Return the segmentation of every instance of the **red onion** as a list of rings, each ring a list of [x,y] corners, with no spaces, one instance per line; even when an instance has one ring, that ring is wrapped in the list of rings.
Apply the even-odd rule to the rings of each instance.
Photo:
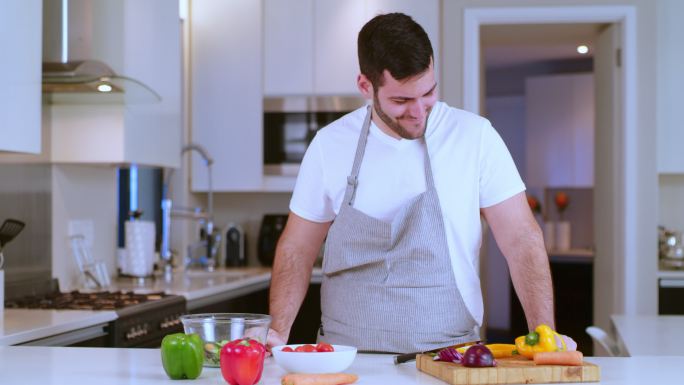
[[[446,348],[439,351],[437,357],[436,355],[436,360],[444,361],[446,362],[461,363],[463,356],[460,352],[453,348]]]
[[[468,348],[463,356],[462,364],[467,367],[491,367],[496,365],[492,352],[485,346],[481,344],[477,344]]]

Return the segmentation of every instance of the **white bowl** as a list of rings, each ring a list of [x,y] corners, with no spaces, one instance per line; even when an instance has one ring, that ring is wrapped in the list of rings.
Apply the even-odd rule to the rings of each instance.
[[[294,373],[335,373],[343,371],[351,365],[355,358],[357,352],[357,348],[349,346],[339,345],[332,345],[335,351],[331,352],[283,352],[282,349],[287,346],[294,349],[304,344],[298,344],[296,345],[285,345],[273,347],[271,350],[276,363],[289,372]]]

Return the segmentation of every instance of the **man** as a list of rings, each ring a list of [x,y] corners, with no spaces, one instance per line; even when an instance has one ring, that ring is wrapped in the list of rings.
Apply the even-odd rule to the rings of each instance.
[[[483,313],[482,296],[479,283],[477,261],[482,238],[480,216],[484,216],[504,254],[531,330],[542,322],[554,328],[552,288],[549,265],[540,230],[525,200],[525,187],[504,144],[487,120],[437,101],[432,47],[425,31],[408,16],[398,13],[376,16],[363,27],[358,36],[360,71],[357,82],[361,94],[373,104],[352,112],[319,131],[305,154],[290,205],[291,214],[277,247],[270,293],[270,311],[273,319],[268,341],[269,346],[284,344],[308,288],[313,264],[325,239],[321,296],[322,320],[318,338],[329,343],[357,346],[359,350],[397,353],[422,351],[478,339]]]

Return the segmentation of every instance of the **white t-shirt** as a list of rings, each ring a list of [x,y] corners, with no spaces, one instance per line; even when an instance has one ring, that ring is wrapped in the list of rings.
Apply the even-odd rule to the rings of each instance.
[[[497,204],[526,189],[507,148],[488,120],[474,114],[451,107],[442,102],[437,102],[429,115],[425,137],[446,231],[447,243],[457,284],[469,311],[479,325],[482,321],[483,308],[479,277],[478,257],[482,239],[480,209]],[[314,222],[332,222],[339,211],[354,158],[360,133],[367,109],[363,106],[318,131],[303,159],[290,205],[290,210],[301,217]],[[412,140],[393,138],[382,131],[372,122],[368,140],[360,169],[354,207],[368,215],[389,222],[407,201],[426,190],[424,156],[426,148],[422,139]]]

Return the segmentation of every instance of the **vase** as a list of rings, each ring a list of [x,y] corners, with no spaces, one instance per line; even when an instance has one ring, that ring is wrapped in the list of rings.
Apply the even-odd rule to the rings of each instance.
[[[555,230],[555,248],[558,250],[571,250],[571,223],[568,221],[560,221],[556,223]]]
[[[544,241],[546,248],[547,252],[551,251],[551,250],[555,249],[555,222],[549,221],[545,222],[544,221],[543,230]]]

